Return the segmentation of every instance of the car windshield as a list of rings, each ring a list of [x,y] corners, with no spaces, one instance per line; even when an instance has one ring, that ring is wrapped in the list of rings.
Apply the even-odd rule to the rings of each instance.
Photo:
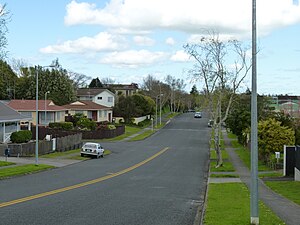
[[[85,144],[84,147],[87,148],[97,148],[97,145],[95,144]]]

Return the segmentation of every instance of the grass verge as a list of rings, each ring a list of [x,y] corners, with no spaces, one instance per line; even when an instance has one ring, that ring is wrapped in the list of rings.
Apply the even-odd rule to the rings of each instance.
[[[236,152],[240,158],[249,169],[251,169],[251,156],[250,151],[246,150],[242,148],[241,148],[237,150],[236,151]],[[271,170],[268,166],[264,165],[261,161],[258,161],[258,171],[269,171]]]
[[[7,168],[1,169],[0,172],[0,179],[2,179],[10,177],[19,175],[23,175],[32,173],[44,170],[55,168],[54,166],[47,165],[41,164],[37,165],[33,164],[30,164],[26,165],[18,166]]]
[[[299,205],[300,205],[300,197],[299,193],[300,187],[300,181],[265,181],[265,184],[269,187],[274,191],[278,193],[292,201]]]
[[[0,167],[10,166],[11,165],[15,165],[15,163],[3,161],[0,161]]]
[[[210,159],[212,160],[216,160],[217,158],[216,151],[215,150],[211,150],[210,153]],[[225,160],[229,158],[227,151],[223,150],[221,151],[222,157],[222,159]]]
[[[63,152],[58,152],[50,153],[45,155],[39,156],[42,158],[55,158],[60,157],[65,158],[73,154],[78,153],[78,154],[80,153],[80,149],[74,149],[76,150],[72,150]]]
[[[223,166],[221,167],[215,168],[216,164],[217,163],[212,161],[210,164],[210,171],[213,172],[233,172],[235,171],[234,167],[232,163],[228,161],[224,161],[223,164]]]
[[[137,141],[142,140],[148,137],[154,133],[156,131],[149,130],[147,130],[141,134],[138,135],[130,139],[129,141]]]
[[[244,184],[240,183],[222,183],[220,184],[209,184],[208,193],[208,199],[204,221],[204,225],[243,225],[250,224],[250,207],[249,192],[247,188]],[[260,202],[259,206],[260,214],[260,224],[271,225],[284,225],[284,223],[269,209],[262,203]]]
[[[227,174],[223,173],[225,174],[210,174],[210,177],[213,178],[238,178],[239,176],[235,174]]]

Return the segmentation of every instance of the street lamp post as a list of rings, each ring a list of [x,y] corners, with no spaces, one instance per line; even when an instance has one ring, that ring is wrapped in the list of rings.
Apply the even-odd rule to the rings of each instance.
[[[45,127],[47,124],[47,106],[46,102],[47,98],[47,94],[51,93],[49,92],[51,91],[47,91],[46,93],[45,91]]]
[[[252,78],[251,113],[251,186],[250,210],[251,215],[250,220],[251,224],[258,225],[259,223],[258,200],[258,150],[257,117],[257,66],[256,61],[257,55],[256,38],[256,0],[252,0]]]
[[[54,65],[48,65],[50,66],[46,66],[38,67],[36,69],[36,138],[35,155],[35,165],[38,165],[38,154],[39,150],[38,141],[38,123],[39,125],[38,116],[38,84],[39,68],[53,67],[57,67]]]

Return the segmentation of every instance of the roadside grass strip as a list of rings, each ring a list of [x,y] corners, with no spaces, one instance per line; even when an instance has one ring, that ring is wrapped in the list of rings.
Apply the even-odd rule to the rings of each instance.
[[[0,167],[10,166],[11,165],[15,165],[15,163],[3,161],[0,161]]]
[[[217,174],[214,173],[210,174],[210,177],[213,178],[238,178],[240,177],[236,174],[232,174],[220,173]]]
[[[152,135],[155,131],[153,131],[150,129],[151,130],[147,130],[141,134],[138,135],[130,139],[129,141],[136,141],[143,140],[148,137]]]
[[[245,165],[247,166],[250,171],[251,168],[251,155],[250,151],[247,150],[243,148],[239,148],[241,149],[236,150],[236,152]],[[264,165],[261,161],[258,161],[258,171],[269,171],[271,170],[268,166]]]
[[[216,168],[216,163],[218,162],[210,162],[210,172],[234,172],[235,170],[235,169],[232,163],[228,161],[223,161],[223,166]]]
[[[63,152],[55,152],[40,156],[42,158],[53,158],[62,157],[66,157],[72,154],[78,153],[79,155],[80,153],[80,149],[74,149],[76,150],[72,150]]]
[[[215,150],[211,150],[210,153],[210,159],[212,160],[216,160],[217,159],[217,155]],[[221,151],[222,157],[223,160],[228,159],[229,159],[229,157],[227,151],[223,150]]]
[[[208,198],[206,210],[204,220],[204,225],[245,225],[250,224],[250,197],[249,192],[247,188],[244,184],[240,183],[223,183],[219,184],[213,183],[215,184],[209,184],[208,191]],[[284,225],[285,223],[280,220],[274,213],[261,202],[259,204],[260,220],[260,224],[267,225]]]
[[[283,196],[299,205],[300,205],[300,181],[264,181],[265,184],[269,187],[275,192]]]
[[[28,165],[24,165],[7,168],[4,168],[0,170],[0,179],[2,179],[10,177],[19,175],[23,175],[32,173],[44,170],[55,168],[54,166],[47,165],[41,164],[37,165],[33,164],[26,164]]]
[[[121,175],[129,172],[142,166],[147,163],[156,158],[168,150],[169,150],[169,147],[166,147],[150,157],[132,166],[120,171],[101,177],[88,181],[69,186],[63,188],[57,189],[51,191],[45,192],[38,194],[22,198],[13,200],[12,201],[4,202],[0,203],[0,208],[5,207],[16,204],[29,201],[40,198],[68,191],[83,187],[101,182]]]

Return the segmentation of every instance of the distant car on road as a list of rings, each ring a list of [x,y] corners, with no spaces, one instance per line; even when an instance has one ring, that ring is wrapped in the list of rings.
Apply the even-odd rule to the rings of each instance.
[[[88,156],[97,157],[95,158],[103,157],[104,155],[104,150],[100,143],[99,143],[88,142],[84,144],[81,149],[81,156],[83,157],[87,155]]]
[[[202,118],[202,113],[201,112],[197,112],[194,114],[194,118]]]
[[[208,125],[208,127],[212,127],[214,123],[214,121],[213,120],[209,120]]]

